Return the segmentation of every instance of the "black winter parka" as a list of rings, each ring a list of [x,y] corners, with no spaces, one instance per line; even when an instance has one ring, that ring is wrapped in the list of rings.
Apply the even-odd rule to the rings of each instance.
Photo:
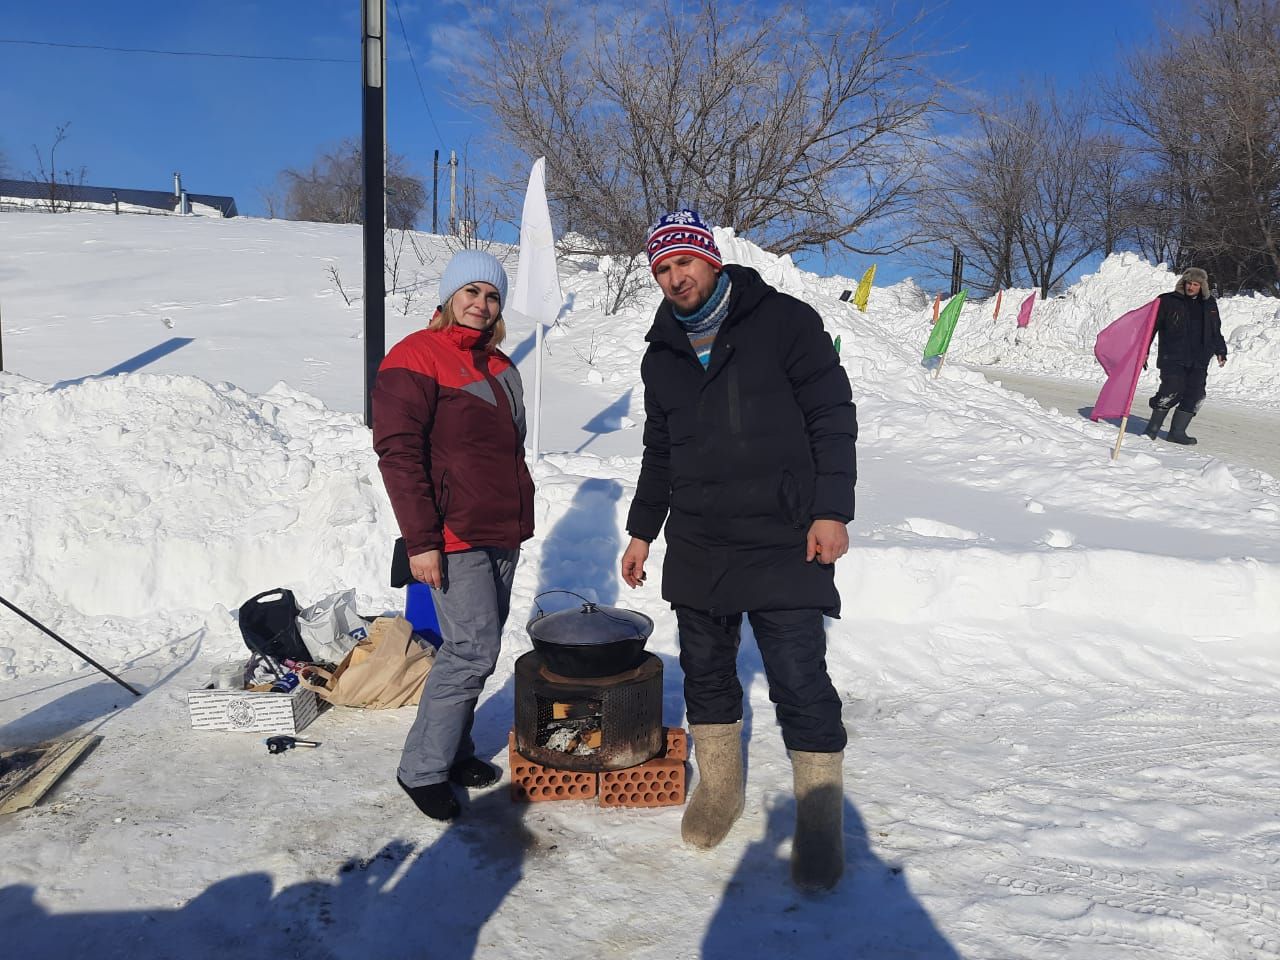
[[[840,610],[832,566],[805,560],[808,527],[814,519],[853,520],[857,421],[849,381],[817,313],[804,302],[771,288],[752,268],[729,265],[730,303],[705,371],[667,301],[659,307],[642,363],[646,417],[642,469],[626,526],[631,535],[652,542],[666,523],[667,549],[661,586],[664,600],[719,616],[757,610],[820,609],[835,617]]]
[[[1176,291],[1160,295],[1160,303],[1152,336],[1159,337],[1157,365],[1161,367],[1176,363],[1191,364],[1207,364],[1213,356],[1226,357],[1227,349],[1222,333],[1219,309],[1215,298],[1193,298]],[[1203,308],[1203,325],[1198,323],[1192,313]]]

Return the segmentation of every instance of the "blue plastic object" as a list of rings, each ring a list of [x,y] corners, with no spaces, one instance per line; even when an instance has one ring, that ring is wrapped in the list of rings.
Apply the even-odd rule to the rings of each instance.
[[[411,624],[415,632],[421,636],[438,649],[442,643],[438,619],[432,596],[431,587],[423,583],[414,581],[406,587],[406,596],[405,617]]]

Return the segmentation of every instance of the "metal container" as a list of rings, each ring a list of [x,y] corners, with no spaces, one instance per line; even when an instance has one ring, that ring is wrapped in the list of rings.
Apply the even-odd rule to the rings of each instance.
[[[648,761],[660,753],[666,740],[661,721],[662,709],[663,671],[661,658],[644,652],[636,669],[602,678],[571,679],[548,672],[540,653],[531,650],[517,659],[515,666],[515,719],[513,731],[516,750],[525,758],[544,767],[581,772],[597,772],[629,768]]]
[[[653,621],[642,613],[585,601],[579,606],[548,614],[541,613],[529,622],[526,629],[547,670],[559,676],[578,679],[605,677],[635,669],[643,659],[645,642],[653,629]]]

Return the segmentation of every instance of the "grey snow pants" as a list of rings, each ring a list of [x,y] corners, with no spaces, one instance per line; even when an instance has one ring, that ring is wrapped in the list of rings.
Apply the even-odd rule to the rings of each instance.
[[[405,742],[398,772],[400,779],[411,788],[447,781],[451,765],[474,756],[476,746],[470,736],[476,705],[487,678],[495,671],[503,628],[509,612],[511,590],[519,550],[480,548],[443,555],[443,589],[431,589],[443,639],[425,685],[415,720]]]

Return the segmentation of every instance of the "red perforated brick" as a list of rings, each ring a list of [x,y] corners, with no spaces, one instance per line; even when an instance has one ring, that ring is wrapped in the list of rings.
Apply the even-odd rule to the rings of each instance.
[[[597,795],[598,774],[552,769],[530,761],[519,754],[515,747],[515,737],[513,731],[509,736],[510,788],[513,801],[528,801],[532,802],[577,799],[589,799]]]
[[[686,761],[689,757],[688,744],[688,736],[685,730],[681,728],[665,728],[666,747],[663,756],[667,759]]]
[[[602,772],[599,776],[599,801],[602,806],[635,807],[657,807],[683,804],[685,800],[686,773],[684,760],[660,758],[623,770]]]

